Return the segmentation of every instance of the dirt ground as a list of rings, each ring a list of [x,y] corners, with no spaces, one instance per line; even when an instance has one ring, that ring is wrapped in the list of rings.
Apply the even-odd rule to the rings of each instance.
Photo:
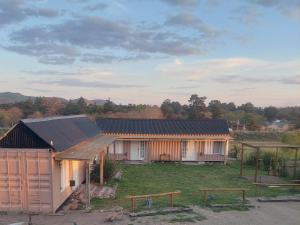
[[[255,200],[251,200],[251,204],[256,206],[248,211],[233,211],[213,212],[212,210],[194,207],[194,213],[189,213],[173,215],[160,215],[145,217],[141,217],[134,219],[130,218],[126,215],[123,216],[121,220],[110,222],[105,222],[105,220],[112,212],[105,212],[95,211],[88,213],[81,211],[70,211],[66,214],[62,216],[52,215],[39,215],[33,216],[32,221],[33,225],[73,225],[75,221],[77,225],[89,225],[112,224],[120,224],[124,225],[143,224],[155,225],[170,224],[189,224],[214,225],[293,225],[300,225],[300,202],[292,202],[260,203]],[[10,214],[8,215],[0,214],[0,225],[6,225],[12,223],[28,221],[28,216],[21,214]]]

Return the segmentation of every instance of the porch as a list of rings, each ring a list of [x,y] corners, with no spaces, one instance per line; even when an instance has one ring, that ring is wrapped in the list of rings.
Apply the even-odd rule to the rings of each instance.
[[[205,162],[224,162],[226,158],[225,155],[219,154],[199,154],[198,159],[196,160],[181,160],[183,159],[175,160],[171,160],[171,155],[169,154],[160,154],[159,156],[159,160],[155,160],[153,159],[149,161],[178,161],[176,162],[182,161],[186,161]],[[136,161],[143,162],[146,160],[130,160],[128,159],[128,155],[125,152],[124,154],[120,153],[109,153],[109,158],[112,160],[119,161]]]

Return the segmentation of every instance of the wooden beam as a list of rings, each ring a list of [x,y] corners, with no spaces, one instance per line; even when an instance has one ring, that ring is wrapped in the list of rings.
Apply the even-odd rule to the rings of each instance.
[[[100,178],[99,180],[100,182],[101,187],[104,183],[104,170],[103,172],[104,168],[104,153],[102,150],[99,154],[99,166],[100,172],[99,170]]]
[[[296,179],[297,173],[297,158],[298,150],[300,149],[296,149],[295,151],[294,166],[293,178]]]
[[[90,207],[90,165],[88,160],[86,163],[86,209],[89,209]]]
[[[259,158],[260,148],[257,148],[256,153],[256,158],[255,162],[256,160],[255,169],[254,182],[257,182],[258,171],[259,163]]]
[[[239,157],[241,157],[240,160],[240,175],[242,178],[243,174],[243,161],[244,149],[244,145],[242,144],[241,156]]]

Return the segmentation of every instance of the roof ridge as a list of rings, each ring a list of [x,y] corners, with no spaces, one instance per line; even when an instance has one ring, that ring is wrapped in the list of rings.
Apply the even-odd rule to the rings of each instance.
[[[63,119],[77,118],[88,117],[84,114],[79,114],[81,115],[76,115],[60,116],[47,117],[32,119],[31,118],[25,119],[21,119],[22,122],[26,124],[27,123],[41,122],[46,121],[58,120]]]
[[[212,119],[208,118],[200,119],[176,119],[160,118],[99,118],[95,120],[150,120],[148,121],[153,120],[170,121],[228,121],[225,119]]]

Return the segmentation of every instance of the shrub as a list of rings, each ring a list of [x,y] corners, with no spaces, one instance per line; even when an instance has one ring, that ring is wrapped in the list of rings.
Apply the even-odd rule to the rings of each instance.
[[[275,168],[275,164],[274,159],[275,158],[273,153],[269,152],[264,152],[261,157],[263,162],[263,169],[266,171],[268,171],[270,168],[273,169]]]
[[[113,160],[110,160],[108,156],[109,155],[105,155],[104,160],[104,179],[109,180],[112,178],[117,171],[117,162]]]
[[[110,158],[106,155],[105,154],[104,161],[103,172],[104,180],[108,181],[109,180],[112,178],[117,171],[117,162],[109,159]],[[100,182],[99,177],[100,179],[100,167],[98,163],[96,164],[94,164],[93,169],[91,173],[91,180],[95,182]]]
[[[237,158],[238,153],[240,150],[237,145],[234,145],[233,148],[230,149],[228,155],[229,153],[229,157],[233,158]]]
[[[246,165],[254,166],[255,165],[256,157],[255,152],[252,152],[248,154],[245,162]]]

